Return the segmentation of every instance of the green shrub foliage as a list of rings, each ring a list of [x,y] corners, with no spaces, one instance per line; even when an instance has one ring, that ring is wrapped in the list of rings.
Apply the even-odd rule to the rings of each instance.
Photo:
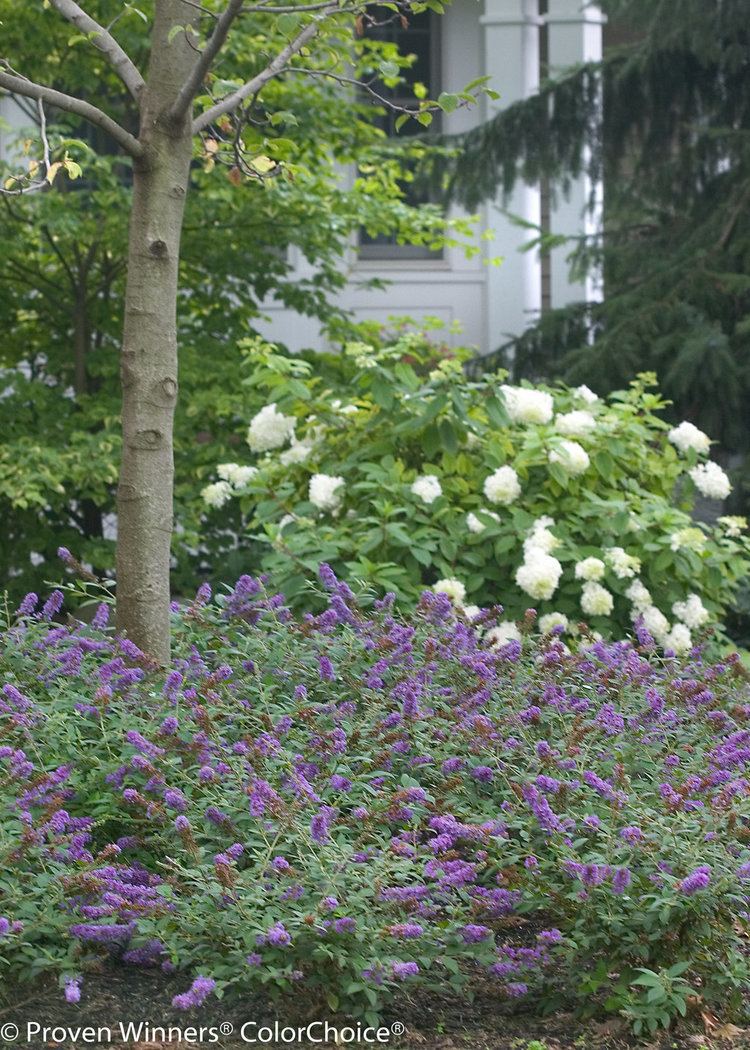
[[[247,412],[249,453],[241,463],[219,463],[215,477],[202,491],[212,529],[239,505],[249,538],[267,544],[260,563],[295,604],[308,600],[306,578],[324,560],[348,579],[361,579],[414,601],[425,586],[438,586],[470,609],[502,603],[513,621],[529,606],[572,629],[583,618],[603,634],[622,637],[641,616],[662,646],[686,652],[703,623],[720,620],[747,565],[743,518],[725,516],[709,527],[690,516],[696,494],[722,500],[732,487],[722,469],[708,459],[710,439],[687,422],[671,428],[658,415],[664,405],[647,374],[604,402],[586,388],[510,387],[494,376],[471,380],[462,373],[459,358],[438,360],[422,335],[408,332],[386,345],[348,344],[333,377],[254,342],[245,350],[251,401],[264,396],[266,405]]]

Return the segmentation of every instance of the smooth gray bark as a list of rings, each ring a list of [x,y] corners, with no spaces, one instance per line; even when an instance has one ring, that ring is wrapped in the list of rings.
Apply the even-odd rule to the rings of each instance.
[[[183,0],[157,0],[150,61],[143,94],[139,140],[144,149],[143,157],[135,159],[121,369],[123,405],[123,452],[118,493],[117,624],[137,645],[162,664],[168,662],[170,649],[169,578],[173,507],[173,422],[178,386],[176,319],[179,249],[192,152],[191,112],[175,123],[167,116],[198,57],[182,29],[169,36],[174,27],[193,25],[197,10]]]

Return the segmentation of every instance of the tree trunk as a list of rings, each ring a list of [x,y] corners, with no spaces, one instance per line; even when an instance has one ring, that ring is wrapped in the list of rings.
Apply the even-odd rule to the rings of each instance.
[[[192,150],[191,115],[179,126],[169,126],[164,118],[198,56],[185,38],[189,29],[176,30],[170,41],[172,27],[191,27],[197,16],[196,8],[184,0],[157,0],[148,74],[142,102],[140,140],[146,148],[144,159],[134,162],[133,195],[130,223],[123,343],[121,360],[123,449],[118,494],[117,595],[117,627],[159,663],[168,663],[170,652],[170,551],[173,511],[173,423],[177,392],[176,308],[180,240]]]

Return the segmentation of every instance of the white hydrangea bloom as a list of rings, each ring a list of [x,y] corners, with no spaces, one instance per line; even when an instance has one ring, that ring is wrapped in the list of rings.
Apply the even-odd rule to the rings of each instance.
[[[572,391],[575,396],[589,404],[593,404],[599,400],[598,396],[585,385],[580,385]]]
[[[260,453],[281,447],[292,437],[296,422],[294,417],[285,415],[279,412],[275,403],[265,406],[254,416],[248,428],[247,437],[247,443],[253,452]]]
[[[228,481],[224,480],[220,480],[203,488],[201,494],[204,501],[208,506],[217,509],[223,506],[232,496],[232,487]]]
[[[461,611],[468,621],[474,621],[481,613],[481,608],[476,605],[461,606]]]
[[[552,552],[561,542],[549,531],[548,524],[554,524],[553,519],[546,517],[537,520],[532,527],[524,541],[523,547],[526,556],[533,548],[537,548],[548,554]]]
[[[485,523],[473,512],[469,512],[465,521],[470,532],[476,534],[483,532],[486,527]],[[499,516],[494,512],[482,509],[482,513],[490,517],[496,521],[500,520]]]
[[[527,388],[502,385],[501,390],[509,416],[513,422],[545,424],[552,419],[554,408],[552,396],[546,392]]]
[[[705,624],[710,619],[710,614],[703,604],[699,595],[692,592],[684,602],[677,601],[672,606],[672,612],[681,622],[691,629],[697,629]]]
[[[676,427],[671,429],[668,434],[668,440],[683,454],[692,449],[701,454],[709,453],[711,441],[708,436],[688,421],[683,421]]]
[[[427,504],[430,504],[442,495],[442,488],[436,475],[424,475],[415,479],[411,486],[411,492]]]
[[[502,621],[497,626],[489,630],[486,635],[486,639],[490,644],[492,648],[499,648],[507,644],[512,641],[521,641],[521,634],[517,625],[511,621]]]
[[[665,615],[655,606],[651,605],[637,611],[633,609],[634,619],[639,615],[642,616],[644,625],[648,631],[659,643],[663,645],[665,639],[670,631],[670,625]]]
[[[594,581],[602,579],[605,573],[606,567],[604,561],[595,557],[587,557],[576,564],[575,571],[575,578],[590,581]]]
[[[535,600],[549,600],[557,588],[562,571],[562,565],[558,560],[537,547],[532,547],[525,554],[525,559],[523,563],[517,570],[515,576],[515,582],[522,590]]]
[[[740,537],[743,531],[747,529],[748,525],[747,517],[735,515],[726,515],[718,518],[717,521],[724,529],[726,536],[734,538]]]
[[[463,603],[466,597],[466,590],[465,585],[458,580],[453,578],[446,578],[438,581],[433,585],[433,591],[437,593],[444,593],[455,603],[459,605]]]
[[[574,476],[581,474],[587,470],[590,464],[590,460],[588,454],[579,443],[571,440],[562,440],[557,448],[549,451],[548,458],[551,463],[557,463],[568,473]]]
[[[671,630],[663,639],[661,643],[664,649],[671,650],[679,655],[689,651],[692,647],[692,641],[690,630],[682,623],[678,623],[673,626]]]
[[[670,535],[670,549],[676,552],[684,547],[695,551],[700,552],[704,549],[706,541],[706,536],[699,527],[685,527],[675,532]]]
[[[625,593],[627,598],[629,599],[636,610],[642,610],[652,604],[652,599],[649,591],[640,579],[635,579],[628,588]]]
[[[732,486],[726,474],[719,465],[712,461],[693,467],[688,473],[701,494],[708,499],[717,500],[723,500],[727,498],[732,490]]]
[[[521,493],[521,488],[516,471],[511,467],[506,465],[499,468],[485,480],[483,490],[486,497],[491,503],[507,505],[515,501]]]
[[[218,476],[222,479],[227,481],[232,485],[238,488],[245,486],[258,472],[257,468],[250,466],[242,466],[235,463],[226,463],[218,465],[217,470]]]
[[[557,415],[555,419],[555,427],[562,434],[569,437],[579,437],[588,435],[596,428],[596,420],[591,413],[583,410],[574,410],[567,413]]]
[[[315,443],[307,438],[301,441],[293,440],[289,448],[279,455],[279,461],[284,465],[290,465],[304,462],[309,456],[312,451]]]
[[[605,559],[612,569],[616,577],[620,579],[632,578],[640,571],[641,563],[637,557],[627,554],[623,548],[619,547],[610,547],[605,552]]]
[[[343,494],[343,490],[345,483],[343,477],[317,473],[310,478],[309,485],[309,501],[321,510],[332,511],[339,508]]]
[[[599,583],[589,579],[583,586],[580,604],[584,614],[595,616],[605,616],[611,614],[613,607],[613,598],[611,593]]]
[[[351,415],[355,414],[359,411],[358,407],[353,404],[342,405],[341,399],[336,399],[331,402],[331,408],[343,415]]]
[[[540,617],[538,624],[541,634],[550,634],[554,628],[561,627],[566,631],[569,626],[569,619],[565,614],[558,612],[551,612]]]

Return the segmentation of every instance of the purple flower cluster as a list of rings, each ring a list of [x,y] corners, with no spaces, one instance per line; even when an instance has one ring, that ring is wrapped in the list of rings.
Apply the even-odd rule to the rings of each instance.
[[[6,917],[0,917],[3,958],[23,965],[16,906],[23,900],[27,925],[44,921],[50,870],[62,892],[55,920],[75,946],[59,953],[82,967],[113,954],[129,965],[186,970],[201,943],[200,976],[173,1000],[177,1010],[196,1009],[223,986],[229,959],[242,981],[307,982],[319,967],[342,1003],[347,995],[335,983],[356,964],[372,994],[457,967],[490,973],[510,999],[567,979],[576,995],[576,950],[605,961],[611,974],[633,965],[628,944],[638,943],[640,964],[658,969],[676,936],[691,959],[690,924],[699,912],[717,932],[715,951],[728,951],[738,913],[750,913],[750,851],[746,839],[750,790],[750,689],[735,661],[711,664],[698,652],[681,664],[656,658],[632,643],[585,642],[564,656],[555,640],[493,650],[442,595],[426,594],[406,623],[387,601],[359,609],[350,589],[325,565],[319,574],[330,600],[327,611],[295,621],[262,581],[243,576],[232,593],[213,602],[207,586],[184,612],[178,612],[173,666],[159,671],[133,644],[108,632],[105,605],[90,626],[53,624],[63,598],[57,591],[37,614],[38,598],[28,595],[3,643],[13,655],[12,674],[0,690],[0,801],[8,818]],[[656,937],[644,927],[644,900],[664,899],[663,928]],[[705,994],[710,991],[709,947],[694,950],[696,976]],[[69,976],[63,985],[69,1003],[80,999],[82,978]],[[81,737],[80,761],[72,759],[71,740]]]

